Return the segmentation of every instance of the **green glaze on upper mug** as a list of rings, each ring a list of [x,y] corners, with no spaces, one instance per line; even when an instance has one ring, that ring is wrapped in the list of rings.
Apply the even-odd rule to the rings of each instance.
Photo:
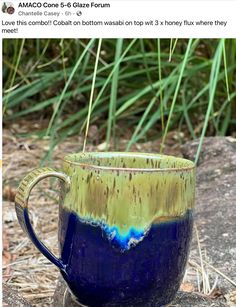
[[[63,168],[65,173],[71,178],[70,190],[66,192],[61,203],[69,210],[77,214],[79,218],[85,222],[104,225],[110,234],[120,236],[121,239],[129,235],[132,231],[137,233],[133,239],[144,233],[154,224],[169,220],[173,220],[184,216],[188,210],[193,208],[194,204],[195,170],[194,163],[188,160],[164,155],[136,153],[98,153],[82,153],[67,155],[64,160]]]

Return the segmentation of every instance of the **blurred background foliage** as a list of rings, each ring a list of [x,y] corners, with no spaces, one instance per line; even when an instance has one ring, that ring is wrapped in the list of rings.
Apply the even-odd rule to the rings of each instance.
[[[236,39],[102,39],[100,53],[97,54],[98,39],[4,39],[3,44],[3,101],[4,125],[8,126],[15,122],[24,120],[35,121],[39,123],[38,129],[30,129],[24,136],[51,137],[51,149],[59,142],[71,135],[84,135],[88,111],[93,76],[96,75],[91,113],[90,125],[98,127],[99,142],[106,142],[106,149],[109,149],[111,143],[119,144],[119,140],[123,138],[127,140],[127,151],[133,143],[162,138],[162,146],[168,131],[175,130],[183,134],[189,139],[199,138],[203,140],[204,135],[235,135],[236,119]],[[96,57],[98,61],[98,67],[94,73]]]

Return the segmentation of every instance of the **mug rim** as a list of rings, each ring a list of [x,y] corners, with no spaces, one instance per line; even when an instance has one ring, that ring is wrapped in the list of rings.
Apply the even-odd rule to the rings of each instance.
[[[138,152],[120,152],[116,151],[108,152],[103,152],[93,151],[91,152],[82,152],[67,154],[62,160],[67,163],[73,165],[82,167],[84,169],[91,169],[109,171],[137,172],[168,172],[189,171],[194,170],[196,166],[194,162],[190,160],[180,157],[169,155],[152,153]],[[120,167],[97,165],[93,163],[87,163],[75,161],[70,160],[69,157],[76,155],[83,157],[90,156],[97,156],[102,158],[111,156],[112,157],[136,157],[151,158],[151,157],[155,158],[159,157],[161,159],[167,158],[179,161],[186,163],[186,166],[158,168],[141,168],[133,167],[135,168],[129,167]]]

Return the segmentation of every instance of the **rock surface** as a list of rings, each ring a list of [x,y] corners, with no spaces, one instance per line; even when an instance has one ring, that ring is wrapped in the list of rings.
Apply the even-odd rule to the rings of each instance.
[[[197,306],[202,307],[224,307],[228,306],[222,299],[218,300],[214,300],[207,297],[199,294],[197,293],[190,293],[179,291],[176,297],[176,299],[169,305],[165,307],[193,307]],[[65,293],[65,285],[61,278],[58,284],[57,292],[55,292],[54,301],[53,307],[63,307],[67,306],[72,307],[83,307],[83,305],[81,305],[73,300],[67,290]],[[143,305],[143,307],[153,307],[156,305],[149,304],[147,305]],[[131,306],[128,307],[135,307],[135,305]]]
[[[2,288],[3,286],[3,307],[16,307],[14,306],[21,307],[30,307],[31,305],[23,298],[18,294],[18,292],[10,288],[7,284],[3,283]]]
[[[212,266],[227,276],[229,280],[235,283],[236,275],[236,139],[220,137],[205,138],[197,169],[196,217],[196,222],[201,248],[208,256],[207,260]],[[226,306],[236,306],[234,301],[227,303],[222,294],[227,294],[231,292],[233,288],[232,284],[220,275],[217,283],[220,290],[221,298],[213,299],[203,295],[195,293],[179,292],[174,302],[168,306],[194,307],[213,306],[211,307]],[[54,297],[54,306],[57,307],[63,306],[63,299],[65,300],[64,306],[74,307],[79,305],[72,302],[70,295],[64,293],[66,288],[64,281],[60,278],[58,284]],[[182,149],[184,157],[193,160],[198,147],[198,140],[184,145]],[[191,251],[191,257],[199,257],[199,250],[195,234],[193,241]]]
[[[197,170],[196,213],[196,223],[199,233],[199,238],[201,242],[201,246],[206,252],[212,265],[226,275],[236,283],[236,139],[233,138],[215,137],[205,139],[198,165]],[[193,160],[198,146],[198,141],[184,145],[183,150],[184,157]],[[191,255],[198,254],[197,244],[195,235],[192,244],[192,250]],[[225,279],[220,278],[219,285],[230,290],[230,283],[225,281]]]

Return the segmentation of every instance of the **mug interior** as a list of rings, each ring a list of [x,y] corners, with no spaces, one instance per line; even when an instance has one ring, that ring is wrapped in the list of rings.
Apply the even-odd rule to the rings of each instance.
[[[100,168],[107,169],[115,169],[142,170],[176,170],[191,169],[195,166],[193,162],[189,160],[172,156],[162,155],[158,154],[126,152],[89,152],[85,153],[80,153],[70,154],[65,157],[64,160],[69,163],[86,167]]]

